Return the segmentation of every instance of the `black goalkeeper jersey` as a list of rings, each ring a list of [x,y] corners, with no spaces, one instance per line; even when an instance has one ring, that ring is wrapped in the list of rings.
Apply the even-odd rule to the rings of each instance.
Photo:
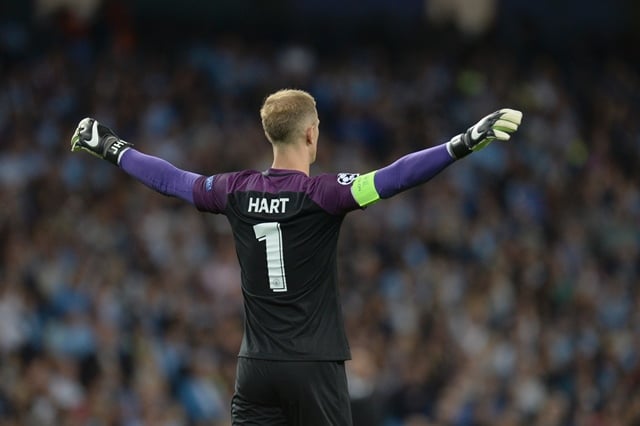
[[[266,172],[244,171],[198,178],[194,187],[194,202],[199,210],[226,215],[232,228],[240,266],[245,313],[244,335],[239,356],[254,358],[280,360],[340,360],[351,359],[344,327],[337,283],[337,244],[340,227],[346,213],[359,207],[351,194],[351,185],[356,175],[347,173],[328,174],[312,177],[298,171],[271,169]]]

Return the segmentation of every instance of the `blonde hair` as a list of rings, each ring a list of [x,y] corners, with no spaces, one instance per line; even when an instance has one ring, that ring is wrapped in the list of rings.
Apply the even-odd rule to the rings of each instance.
[[[302,135],[304,128],[306,119],[317,119],[317,113],[315,99],[308,93],[302,90],[288,89],[282,89],[270,95],[266,98],[260,111],[263,129],[268,140],[272,143],[289,143],[296,139],[296,135]]]

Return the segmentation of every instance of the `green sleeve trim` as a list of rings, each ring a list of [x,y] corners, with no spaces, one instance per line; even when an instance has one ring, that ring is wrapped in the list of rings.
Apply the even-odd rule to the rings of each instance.
[[[358,176],[354,181],[351,187],[351,192],[354,198],[360,207],[365,207],[380,200],[380,196],[375,187],[374,178],[376,171],[375,171],[362,175]]]

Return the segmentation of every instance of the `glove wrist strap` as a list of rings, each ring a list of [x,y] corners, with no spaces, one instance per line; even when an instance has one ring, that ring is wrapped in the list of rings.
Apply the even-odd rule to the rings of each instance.
[[[123,153],[128,149],[134,145],[118,138],[113,137],[113,140],[110,140],[105,144],[106,148],[103,157],[106,160],[117,166]]]
[[[463,133],[452,138],[446,145],[447,150],[450,156],[455,159],[460,159],[470,154],[473,151],[467,147],[463,140]]]

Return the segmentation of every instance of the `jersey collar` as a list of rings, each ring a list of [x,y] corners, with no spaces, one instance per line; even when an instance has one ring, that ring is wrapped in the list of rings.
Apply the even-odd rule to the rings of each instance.
[[[298,170],[286,169],[280,169],[270,168],[263,172],[263,175],[268,176],[276,176],[295,175],[299,174],[307,176],[304,172]]]

